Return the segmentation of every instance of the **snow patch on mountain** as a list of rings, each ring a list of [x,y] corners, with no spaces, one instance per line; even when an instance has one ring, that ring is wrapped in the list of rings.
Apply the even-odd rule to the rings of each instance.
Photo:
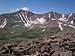
[[[49,18],[51,18],[50,12],[49,14]]]
[[[57,20],[58,24],[58,26],[62,32],[63,29],[62,26],[62,23],[58,21]]]
[[[64,13],[61,18],[58,20],[62,21],[63,20],[64,21],[65,20]]]
[[[24,24],[24,26],[29,27],[32,25],[28,23],[28,22]]]
[[[73,24],[74,23],[72,19],[71,24]]]
[[[42,32],[43,32],[47,29],[43,29]]]
[[[3,23],[4,24],[0,25],[0,28],[4,28],[6,26],[7,22],[6,18],[5,18]]]
[[[74,28],[75,28],[75,26],[69,25],[69,27]]]
[[[55,20],[57,19],[51,18],[51,20]]]
[[[23,23],[25,24],[25,22],[22,17],[20,13],[19,14],[20,18]]]
[[[13,21],[16,22],[14,23],[21,22],[21,20],[19,21]]]
[[[40,23],[43,24],[45,23],[45,19],[43,17],[41,18],[37,18]]]
[[[62,13],[62,17],[59,19],[58,20],[66,22],[67,21],[68,21],[65,17],[64,13],[63,15]]]
[[[71,12],[68,17],[69,19],[72,15],[72,14]]]

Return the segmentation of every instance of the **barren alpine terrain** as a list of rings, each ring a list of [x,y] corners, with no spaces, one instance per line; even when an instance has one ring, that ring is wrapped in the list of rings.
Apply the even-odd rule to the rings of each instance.
[[[0,47],[0,56],[75,56],[75,33],[65,33],[64,35],[60,36],[46,36],[42,38],[37,39],[30,41],[22,41],[18,43],[11,43],[5,44]]]
[[[55,12],[51,11],[53,12],[50,12],[42,14],[37,14],[32,12],[28,10],[24,10],[22,9],[20,10],[12,13],[2,14],[0,16],[0,56],[75,56],[75,13],[63,14]]]

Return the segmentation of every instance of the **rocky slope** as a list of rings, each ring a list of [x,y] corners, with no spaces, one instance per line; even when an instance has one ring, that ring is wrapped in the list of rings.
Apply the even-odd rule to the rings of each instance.
[[[8,55],[13,56],[75,56],[75,33],[66,33],[62,36],[50,36],[46,37],[48,36],[41,38],[30,41],[22,41],[18,43],[12,43],[14,44],[9,43],[1,46],[0,49],[0,56],[10,56]]]

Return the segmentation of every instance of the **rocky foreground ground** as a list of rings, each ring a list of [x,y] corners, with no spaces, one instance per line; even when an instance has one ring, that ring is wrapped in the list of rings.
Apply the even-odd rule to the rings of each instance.
[[[67,33],[69,34],[65,34],[64,36],[55,36],[45,37],[38,39],[30,41],[23,41],[19,43],[18,43],[10,44],[12,43],[4,44],[4,45],[0,47],[0,56],[75,56],[75,34],[73,33],[74,34]]]

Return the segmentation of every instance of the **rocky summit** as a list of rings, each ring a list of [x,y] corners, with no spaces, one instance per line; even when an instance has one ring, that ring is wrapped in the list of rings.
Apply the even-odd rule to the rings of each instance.
[[[62,36],[50,36],[46,37],[48,36],[41,38],[30,41],[22,41],[18,43],[14,43],[10,44],[12,43],[5,44],[0,47],[0,56],[75,56],[75,33],[69,34],[71,33],[66,33],[66,36],[65,34]]]

